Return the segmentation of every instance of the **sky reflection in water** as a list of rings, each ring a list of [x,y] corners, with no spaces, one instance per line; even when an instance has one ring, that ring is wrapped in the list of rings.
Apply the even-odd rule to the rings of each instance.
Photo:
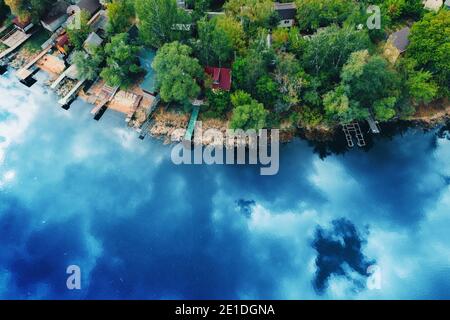
[[[149,299],[172,298],[273,298],[277,299],[344,298],[450,298],[450,160],[450,141],[446,132],[424,132],[414,129],[392,139],[376,138],[370,152],[358,150],[321,159],[305,141],[298,140],[282,147],[279,173],[275,176],[260,176],[256,166],[175,166],[169,161],[170,147],[150,138],[140,141],[132,130],[127,129],[121,115],[107,111],[100,122],[92,121],[89,107],[77,100],[67,112],[58,107],[52,93],[37,85],[27,89],[8,74],[0,79],[0,298],[140,298]],[[81,291],[67,291],[65,269],[70,263],[81,266],[83,279]],[[367,267],[375,263],[381,270],[381,290],[369,290],[366,286]]]

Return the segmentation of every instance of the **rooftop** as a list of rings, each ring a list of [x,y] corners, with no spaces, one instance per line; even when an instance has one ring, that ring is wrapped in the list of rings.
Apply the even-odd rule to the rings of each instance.
[[[404,52],[409,44],[409,40],[410,28],[408,27],[404,27],[404,28],[394,33],[389,37],[389,41],[401,52]]]
[[[208,65],[205,69],[205,73],[209,75],[212,79],[213,80],[213,84],[212,85],[213,89],[221,89],[227,91],[231,90],[231,70],[227,68],[209,67]]]
[[[103,39],[94,32],[91,32],[88,37],[84,43],[83,46],[87,52],[88,51],[90,54],[90,49],[97,47],[101,45],[103,41]]]
[[[59,19],[63,16],[67,14],[67,10],[69,6],[65,1],[57,1],[51,8],[51,10],[48,10],[47,14],[43,17],[42,21],[46,24],[50,24]]]
[[[443,0],[425,0],[424,2],[424,6],[425,8],[430,10],[437,11],[441,8],[443,4]]]
[[[90,13],[91,17],[92,16],[103,7],[101,5],[99,1],[100,0],[80,0],[76,5],[82,10],[84,10]]]
[[[275,2],[274,5],[275,9],[283,20],[290,19],[294,19],[297,13],[297,7],[295,3],[281,3]]]

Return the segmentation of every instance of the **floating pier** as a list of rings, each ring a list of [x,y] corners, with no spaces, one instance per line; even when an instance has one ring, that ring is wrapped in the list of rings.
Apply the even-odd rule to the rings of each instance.
[[[352,133],[356,138],[358,147],[362,147],[366,145],[366,144],[365,140],[358,122],[354,122],[350,124],[343,125],[343,129],[346,139],[348,145],[351,149],[354,145]]]

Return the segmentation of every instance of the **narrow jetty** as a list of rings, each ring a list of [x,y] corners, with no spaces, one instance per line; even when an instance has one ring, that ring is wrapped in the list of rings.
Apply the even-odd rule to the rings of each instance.
[[[152,102],[152,103],[146,114],[146,120],[141,127],[137,130],[139,134],[139,139],[143,140],[147,134],[151,123],[152,121],[152,116],[154,112],[157,108],[160,101],[160,95],[158,94]]]
[[[350,148],[354,146],[354,144],[352,135],[353,133],[356,138],[358,147],[362,147],[366,145],[366,144],[365,140],[358,122],[354,122],[352,123],[343,125],[343,129],[347,143]]]
[[[116,93],[118,91],[119,87],[111,87],[105,84],[104,84],[101,90],[100,94],[95,102],[95,107],[91,110],[91,114],[93,114],[95,120],[99,120],[101,116],[106,111],[107,107],[107,103],[111,101]]]
[[[74,78],[77,74],[77,70],[75,65],[71,65],[51,84],[51,89],[56,89],[61,82],[68,76],[72,78]]]
[[[17,71],[16,75],[19,79],[21,81],[25,81],[26,79],[34,74],[35,70],[32,68],[35,64],[38,61],[43,57],[52,49],[52,45],[51,45],[47,47],[36,56],[23,67],[19,70]]]
[[[68,104],[72,99],[72,98],[78,91],[86,80],[87,79],[82,79],[73,87],[67,95],[59,100],[58,103],[63,106]]]
[[[192,140],[193,130],[194,132],[196,122],[199,114],[200,106],[198,105],[194,105],[193,108],[188,126],[185,133],[184,140],[190,141]]]
[[[376,134],[380,133],[380,129],[378,125],[377,120],[376,122],[372,116],[370,116],[366,119],[369,125],[370,129],[372,133]]]
[[[0,53],[0,59],[1,59],[7,56],[18,48],[30,38],[32,34],[28,34],[20,30],[14,28],[4,36],[0,39],[1,42],[9,48]]]

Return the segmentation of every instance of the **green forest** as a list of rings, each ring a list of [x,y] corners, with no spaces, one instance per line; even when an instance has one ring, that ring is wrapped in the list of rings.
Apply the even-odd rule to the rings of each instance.
[[[229,119],[230,127],[246,129],[275,128],[286,122],[298,127],[332,126],[365,119],[370,116],[379,121],[407,118],[415,113],[417,106],[439,101],[448,101],[450,84],[450,9],[443,5],[439,11],[425,10],[422,0],[297,0],[293,26],[280,26],[281,17],[272,0],[187,0],[183,7],[175,0],[105,0],[109,20],[106,45],[91,51],[89,60],[81,47],[90,32],[86,17],[81,17],[82,26],[78,29],[68,29],[69,38],[76,51],[74,58],[79,70],[87,79],[93,79],[100,75],[108,84],[128,88],[143,74],[137,57],[140,50],[145,47],[157,50],[153,66],[155,71],[158,91],[164,103],[169,103],[181,112],[189,112],[193,99],[203,99],[205,103],[200,110],[203,117]],[[13,14],[24,18],[37,19],[53,0],[0,0],[0,17],[7,18],[7,5]],[[393,62],[386,53],[386,44],[390,35],[405,27],[410,27],[408,48]],[[212,89],[211,79],[203,72],[206,66],[231,69],[232,79],[231,90]],[[139,37],[131,37],[129,31],[133,26],[137,27]]]

